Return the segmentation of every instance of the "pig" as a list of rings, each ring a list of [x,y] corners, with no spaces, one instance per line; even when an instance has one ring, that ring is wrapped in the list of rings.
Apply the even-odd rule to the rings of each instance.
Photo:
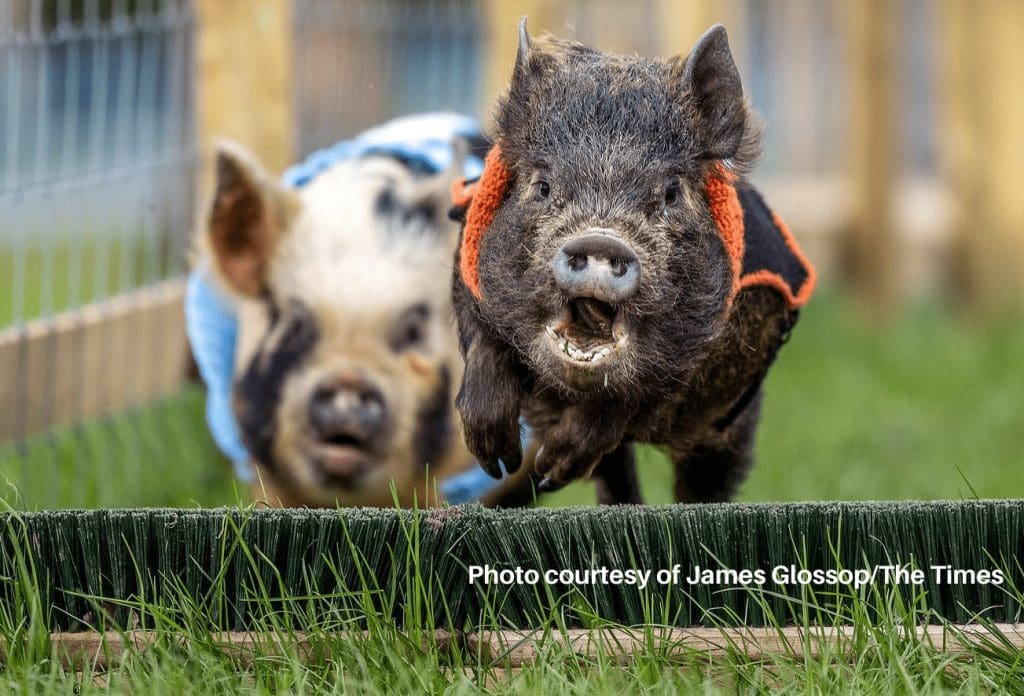
[[[485,169],[478,182],[456,185],[453,215],[463,223],[454,272],[453,294],[465,368],[456,401],[468,446],[489,474],[518,470],[522,460],[517,421],[523,415],[540,446],[531,471],[541,491],[554,490],[578,478],[594,477],[602,504],[640,503],[633,444],[654,443],[668,452],[675,469],[674,497],[681,502],[729,501],[750,468],[764,377],[815,285],[815,273],[784,224],[746,180],[759,155],[763,125],[745,99],[725,29],[717,24],[706,32],[688,55],[662,59],[614,55],[548,36],[531,40],[523,17],[510,85],[497,107]]]
[[[207,264],[218,287],[231,296],[237,323],[231,405],[248,461],[258,475],[253,494],[283,506],[348,506],[433,505],[439,503],[438,482],[480,469],[465,446],[452,402],[462,371],[451,304],[450,277],[459,228],[447,218],[449,189],[466,156],[466,146],[456,144],[450,167],[429,172],[418,159],[375,150],[326,166],[300,188],[284,185],[239,145],[222,142],[215,155],[215,190],[200,238],[199,262]]]

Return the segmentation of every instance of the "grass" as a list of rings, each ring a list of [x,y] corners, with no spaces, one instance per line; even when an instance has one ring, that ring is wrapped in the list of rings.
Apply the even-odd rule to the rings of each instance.
[[[205,394],[197,387],[190,387],[181,393],[149,406],[59,432],[37,437],[25,442],[0,446],[0,476],[5,484],[0,497],[7,504],[18,509],[218,506],[235,503],[240,494],[228,464],[220,455],[206,430],[203,408]]]
[[[895,611],[885,617],[891,624],[864,624],[861,631],[814,657],[783,655],[751,660],[739,650],[709,664],[697,654],[669,656],[656,646],[641,650],[631,662],[618,666],[609,655],[578,656],[558,642],[559,629],[556,624],[545,627],[554,638],[533,664],[511,672],[500,662],[482,664],[466,649],[443,647],[385,623],[373,624],[365,636],[345,641],[324,628],[308,630],[312,650],[330,658],[307,665],[294,654],[268,654],[245,665],[222,654],[193,623],[190,614],[166,615],[157,620],[158,645],[144,652],[130,652],[109,672],[66,670],[45,643],[10,660],[0,679],[0,688],[23,693],[166,693],[239,694],[262,693],[468,694],[485,693],[586,694],[772,693],[777,692],[874,694],[1021,693],[1022,674],[1018,656],[998,645],[999,633],[992,634],[993,650],[976,650],[969,658],[949,656],[920,641],[902,636],[899,628],[920,617],[913,611]],[[807,630],[807,645],[815,643],[814,630]],[[187,648],[181,647],[180,636],[188,636]]]
[[[768,378],[755,466],[738,499],[746,501],[1003,498],[1024,496],[1024,429],[1019,421],[1024,408],[1024,321],[1012,316],[983,325],[967,325],[932,307],[919,308],[891,327],[881,328],[865,322],[839,298],[826,294],[808,307]],[[0,495],[16,508],[230,505],[239,497],[227,464],[220,459],[204,428],[201,391],[194,387],[157,405],[0,450],[0,474],[11,484]],[[641,475],[648,503],[671,503],[671,465],[651,447],[642,453]],[[548,506],[594,503],[593,485],[580,482],[542,500]]]

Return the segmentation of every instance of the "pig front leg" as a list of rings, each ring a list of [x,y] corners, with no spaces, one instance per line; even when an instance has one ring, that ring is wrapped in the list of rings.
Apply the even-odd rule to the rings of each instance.
[[[696,444],[672,453],[675,469],[675,497],[678,502],[726,502],[732,499],[753,464],[753,447],[760,410],[760,388],[735,418],[724,428],[710,427],[707,434]]]
[[[642,504],[643,500],[637,476],[635,458],[635,447],[630,443],[624,442],[602,457],[592,476],[596,483],[598,504],[605,505]]]
[[[502,477],[501,461],[508,473],[518,471],[522,461],[519,420],[521,393],[521,381],[511,349],[489,337],[471,318],[467,318],[466,324],[460,323],[465,368],[460,388],[456,398],[456,407],[461,417],[466,444],[485,471],[496,478]]]
[[[583,402],[565,407],[559,420],[540,435],[542,446],[537,455],[536,472],[543,477],[537,487],[543,492],[554,491],[577,479],[591,476],[604,456],[621,447],[628,416],[616,404]]]

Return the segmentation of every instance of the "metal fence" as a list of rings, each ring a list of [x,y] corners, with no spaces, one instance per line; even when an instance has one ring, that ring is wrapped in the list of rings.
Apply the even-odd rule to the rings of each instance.
[[[302,156],[393,116],[438,109],[477,114],[482,102],[482,45],[484,4],[473,0],[293,0],[295,127],[295,154]]]
[[[194,14],[189,0],[1,0],[0,9],[0,442],[89,418],[164,393],[180,384],[184,343],[178,302],[162,283],[183,273],[195,206],[194,185],[197,162],[194,110]]]
[[[196,165],[192,59],[194,19],[188,0],[4,0],[0,5],[0,195],[0,329],[147,285],[181,272],[193,205],[193,172]]]

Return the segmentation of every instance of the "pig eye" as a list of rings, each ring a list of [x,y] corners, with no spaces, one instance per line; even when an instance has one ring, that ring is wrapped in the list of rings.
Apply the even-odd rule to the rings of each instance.
[[[664,202],[666,207],[675,205],[678,201],[681,195],[680,185],[677,183],[671,183],[666,189],[664,197]]]
[[[430,313],[429,308],[426,304],[420,303],[407,308],[399,317],[389,339],[389,345],[396,354],[417,347],[422,344],[427,335],[427,323]]]
[[[671,210],[678,202],[681,197],[681,191],[680,186],[676,181],[667,187],[664,194],[663,205],[661,211],[661,217],[667,220],[671,217]]]
[[[551,191],[551,185],[545,180],[538,180],[535,185],[536,189],[536,193],[538,200],[544,200],[549,198]]]

